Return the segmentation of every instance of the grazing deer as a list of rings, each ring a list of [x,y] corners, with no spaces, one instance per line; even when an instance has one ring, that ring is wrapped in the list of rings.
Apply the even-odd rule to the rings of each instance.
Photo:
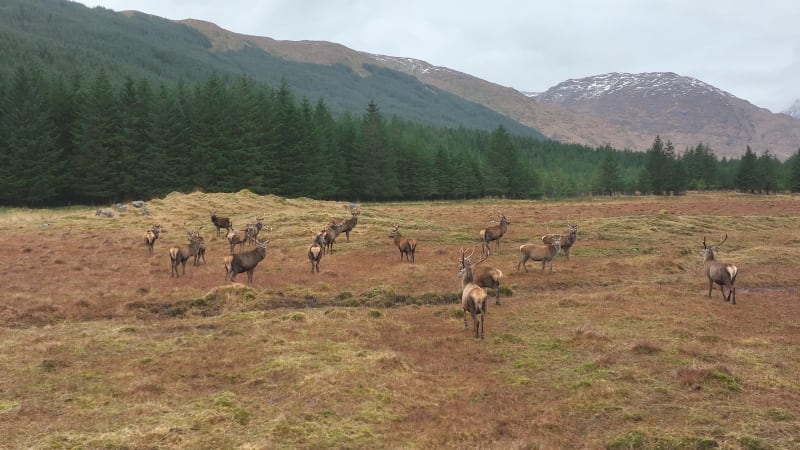
[[[259,239],[256,244],[256,248],[245,252],[229,255],[224,258],[225,270],[225,281],[229,278],[233,282],[237,274],[247,272],[248,282],[252,284],[253,278],[253,273],[258,264],[265,258],[268,239]]]
[[[462,306],[464,313],[464,329],[468,328],[467,313],[471,315],[474,326],[475,337],[484,340],[484,327],[488,304],[486,291],[474,281],[473,264],[468,260],[471,255],[466,255],[466,251],[462,249],[460,257],[460,268],[458,275],[462,280]],[[477,264],[485,260],[484,256]]]
[[[727,239],[727,233],[724,239],[718,245],[711,247],[707,247],[705,236],[703,242],[703,250],[699,253],[703,258],[704,270],[709,282],[709,290],[708,297],[710,298],[714,283],[719,285],[721,290],[722,296],[725,301],[729,301],[733,304],[736,304],[735,289],[734,285],[738,271],[737,266],[721,262],[716,261],[714,253]],[[729,291],[726,297],[724,290],[727,286]]]
[[[414,239],[401,236],[399,229],[399,224],[392,225],[392,230],[388,237],[393,238],[393,239],[400,252],[400,260],[403,261],[404,254],[408,262],[415,263],[415,252],[417,243]]]
[[[562,257],[565,260],[569,261],[569,252],[571,248],[577,240],[578,230],[578,224],[572,224],[568,223],[568,227],[560,235],[556,234],[549,234],[542,236],[542,241],[546,243],[545,240],[552,237],[560,237],[560,241]]]
[[[349,233],[354,229],[357,224],[358,220],[358,216],[360,213],[360,206],[351,204],[349,205],[345,205],[345,208],[349,210],[351,214],[351,218],[344,221],[341,231],[346,234],[346,238],[349,243]]]
[[[472,265],[472,270],[474,283],[486,289],[494,289],[496,296],[496,305],[500,305],[500,282],[503,277],[502,270],[489,266],[476,267],[481,263],[487,259],[483,258]],[[462,250],[461,261],[462,263],[461,268],[463,268],[463,263],[465,260],[463,251]],[[469,257],[466,258],[468,261]]]
[[[148,229],[145,233],[145,242],[147,253],[151,256],[153,253],[153,249],[155,241],[160,237],[160,233],[162,230],[161,224],[155,224],[152,228]]]
[[[542,272],[544,272],[545,267],[549,262],[550,271],[553,272],[553,260],[559,252],[561,248],[560,241],[561,237],[558,235],[549,235],[542,238],[546,245],[528,244],[524,244],[519,247],[521,253],[521,257],[517,267],[518,272],[521,265],[527,273],[526,264],[528,260],[538,261],[542,261]]]
[[[221,235],[220,234],[220,230],[224,228],[227,230],[227,233],[230,233],[233,229],[232,221],[227,217],[217,217],[216,212],[212,212],[210,217],[212,222],[215,226],[217,230],[217,236]]]
[[[169,249],[169,253],[171,265],[171,277],[179,277],[178,266],[182,266],[182,274],[185,275],[185,266],[189,258],[195,257],[195,261],[197,261],[197,256],[200,252],[204,253],[205,246],[200,237],[194,232],[187,232],[189,243],[188,247],[182,246],[174,246]]]
[[[499,249],[500,239],[507,231],[507,228],[510,223],[503,213],[498,213],[500,217],[500,221],[499,225],[493,226],[480,230],[480,234],[482,243],[482,254],[489,255],[490,251],[489,244],[494,240],[496,249]]]

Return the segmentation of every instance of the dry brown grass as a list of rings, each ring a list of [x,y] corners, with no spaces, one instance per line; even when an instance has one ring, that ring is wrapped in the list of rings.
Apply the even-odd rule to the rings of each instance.
[[[332,216],[345,217],[341,203],[242,194],[175,194],[150,202],[151,217],[129,212],[110,219],[96,217],[92,208],[0,211],[0,363],[0,434],[3,448],[475,448],[659,448],[788,449],[800,446],[800,392],[796,375],[800,369],[800,198],[791,196],[754,197],[735,194],[696,194],[675,198],[634,197],[557,202],[486,201],[363,205],[358,227],[321,261],[322,274],[312,275],[305,252],[315,230]],[[504,271],[504,304],[488,309],[485,341],[474,340],[463,328],[456,275],[458,249],[479,245],[477,231],[489,224],[489,215],[499,207],[513,223],[490,263]],[[258,268],[252,285],[223,283],[222,258],[229,247],[210,225],[209,211],[231,216],[237,228],[261,215],[273,229],[266,259]],[[568,219],[580,222],[579,239],[568,262],[556,260],[554,273],[515,272],[519,245],[565,225]],[[699,253],[703,235],[716,242],[729,233],[719,257],[740,266],[736,306],[724,303],[717,289],[709,301]],[[185,240],[184,230],[200,226],[208,244],[207,265],[187,266],[187,276],[170,280],[167,247]],[[417,264],[403,263],[388,233],[393,222],[418,241]],[[145,228],[157,222],[167,229],[148,258],[142,239]]]

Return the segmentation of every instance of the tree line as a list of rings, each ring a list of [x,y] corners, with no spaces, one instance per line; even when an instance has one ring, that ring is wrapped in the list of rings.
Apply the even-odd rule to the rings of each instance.
[[[748,148],[742,159],[717,159],[710,148],[700,143],[679,156],[671,144],[658,137],[646,152],[590,147],[514,135],[501,125],[492,131],[424,125],[394,116],[385,117],[377,103],[370,101],[362,114],[344,113],[334,114],[324,99],[297,98],[286,80],[274,87],[245,76],[236,78],[212,72],[204,81],[167,83],[129,76],[116,83],[102,68],[93,73],[66,76],[48,73],[34,66],[20,66],[8,75],[0,75],[0,205],[42,206],[72,203],[99,204],[160,197],[174,191],[233,192],[244,189],[260,194],[322,199],[371,201],[478,198],[488,196],[523,198],[640,192],[659,194],[681,193],[691,189],[737,189],[748,192],[800,191],[800,152],[783,163],[767,152],[757,156]]]

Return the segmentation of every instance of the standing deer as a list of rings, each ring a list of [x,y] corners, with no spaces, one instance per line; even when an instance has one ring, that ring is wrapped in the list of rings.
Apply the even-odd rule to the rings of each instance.
[[[323,247],[326,252],[332,254],[333,252],[333,246],[337,237],[342,231],[344,222],[335,220],[326,225],[324,232],[325,232],[325,243]]]
[[[472,265],[472,270],[474,283],[486,289],[494,289],[496,297],[496,305],[500,305],[500,282],[503,277],[503,274],[501,270],[491,266],[486,266],[476,267],[487,259],[485,257]],[[463,251],[462,249],[461,260],[461,268],[463,269],[465,260]],[[468,261],[469,257],[466,258]]]
[[[148,229],[145,233],[145,242],[147,253],[151,256],[153,253],[153,249],[155,241],[160,237],[160,233],[162,230],[161,224],[155,224],[152,228]]]
[[[220,234],[220,230],[224,228],[228,231],[226,232],[229,233],[233,230],[233,227],[231,219],[227,217],[217,217],[216,212],[212,212],[210,217],[212,222],[215,226],[217,230],[217,236],[221,235]]]
[[[349,233],[354,229],[358,222],[358,216],[360,213],[360,205],[345,205],[345,208],[349,210],[351,214],[351,218],[344,221],[341,231],[345,233],[347,241],[349,242]]]
[[[552,237],[560,237],[560,241],[562,256],[563,260],[569,260],[569,252],[571,248],[577,240],[578,230],[578,224],[572,224],[568,223],[568,227],[560,235],[556,234],[547,234],[542,237],[542,241],[546,243],[545,240]]]
[[[703,242],[703,250],[699,253],[703,258],[704,270],[709,282],[709,290],[708,297],[710,298],[714,283],[719,285],[721,290],[722,296],[725,301],[729,301],[733,304],[736,304],[735,289],[734,285],[738,271],[737,266],[721,262],[716,261],[714,253],[727,239],[727,233],[724,239],[718,245],[711,247],[707,247],[705,235]],[[724,290],[727,286],[729,291],[726,297]]]
[[[553,272],[553,260],[559,252],[561,248],[559,235],[547,235],[542,237],[543,242],[547,245],[528,244],[524,244],[519,247],[521,253],[521,257],[517,267],[518,272],[521,265],[527,273],[526,264],[528,260],[538,261],[542,261],[542,272],[544,272],[545,267],[549,262],[550,271]]]
[[[202,259],[204,264],[206,262],[205,257],[205,250],[206,252],[205,242],[202,236],[201,237],[198,230],[190,233],[190,240],[196,243],[197,249],[194,255],[193,266],[199,266],[200,259]]]
[[[200,237],[194,232],[187,233],[189,242],[188,247],[182,246],[174,246],[169,249],[169,253],[171,265],[171,277],[179,277],[178,267],[182,265],[182,274],[185,275],[185,266],[188,259],[194,257],[196,262],[198,253],[204,252],[205,246]]]
[[[263,222],[264,218],[263,217],[257,218],[255,223],[250,223],[246,225],[247,237],[247,245],[254,245],[257,241],[258,235],[263,228]]]
[[[490,251],[489,244],[494,240],[496,249],[499,249],[500,239],[506,232],[507,228],[510,223],[503,213],[498,213],[500,217],[500,221],[499,225],[487,227],[487,228],[480,230],[480,234],[482,243],[482,254],[489,255]]]
[[[268,239],[259,239],[256,244],[256,248],[245,252],[229,255],[224,258],[225,270],[225,281],[229,278],[233,282],[237,274],[247,272],[248,283],[252,283],[253,279],[253,273],[258,264],[265,258]]]
[[[474,279],[473,266],[469,260],[470,255],[465,255],[466,251],[462,249],[460,259],[460,268],[458,275],[462,280],[462,306],[464,313],[464,329],[468,328],[467,313],[471,315],[474,326],[475,337],[484,340],[484,327],[488,304],[486,291],[476,283]],[[486,259],[484,256],[476,265]]]
[[[244,244],[248,241],[249,235],[249,228],[244,230],[234,231],[229,232],[226,237],[229,242],[230,248],[230,253],[234,253],[236,245],[239,245],[241,252],[244,248]]]
[[[319,273],[319,264],[324,253],[324,249],[326,244],[326,230],[324,229],[315,235],[314,239],[308,249],[307,254],[311,267],[311,273]]]
[[[405,255],[407,261],[414,263],[415,261],[415,253],[417,242],[412,238],[402,237],[399,228],[399,224],[392,225],[392,230],[388,237],[393,238],[393,239],[400,252],[400,259],[402,262]]]

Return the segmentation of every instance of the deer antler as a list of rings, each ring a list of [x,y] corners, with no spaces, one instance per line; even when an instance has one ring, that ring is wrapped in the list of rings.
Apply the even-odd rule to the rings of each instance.
[[[720,246],[726,241],[728,237],[727,233],[726,232],[725,237],[718,245],[714,247],[718,247]]]
[[[706,236],[704,236],[703,243],[703,245],[704,249],[708,248],[706,244]]]

